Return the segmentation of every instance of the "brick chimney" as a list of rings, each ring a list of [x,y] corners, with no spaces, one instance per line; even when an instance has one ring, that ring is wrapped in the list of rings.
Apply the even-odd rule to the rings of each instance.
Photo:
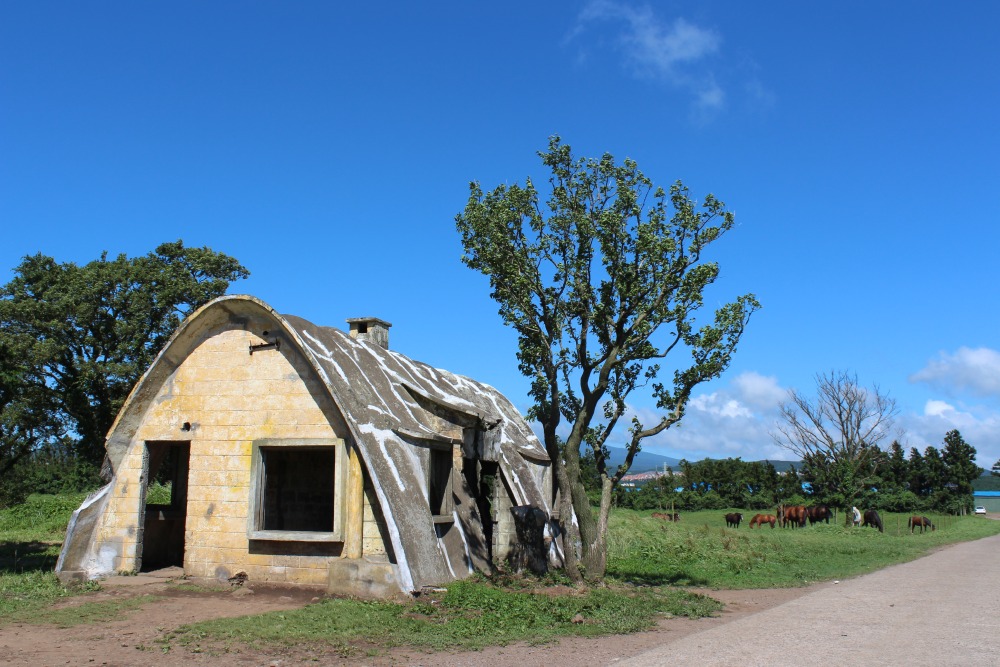
[[[349,333],[351,337],[361,341],[375,344],[387,349],[389,348],[389,329],[392,325],[390,323],[375,317],[363,317],[359,318],[350,318],[346,320],[350,327]]]

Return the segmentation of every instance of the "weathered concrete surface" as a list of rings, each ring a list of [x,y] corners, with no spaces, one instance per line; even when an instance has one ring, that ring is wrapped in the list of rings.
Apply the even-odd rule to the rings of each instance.
[[[950,547],[921,559],[832,585],[763,612],[688,637],[615,664],[631,667],[650,667],[671,664],[684,665],[753,667],[757,666],[904,665],[908,667],[952,665],[1000,665],[1000,535]]]

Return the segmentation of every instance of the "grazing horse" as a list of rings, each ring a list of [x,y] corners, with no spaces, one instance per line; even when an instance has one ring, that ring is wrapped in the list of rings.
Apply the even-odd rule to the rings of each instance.
[[[860,510],[856,506],[852,506],[853,522],[853,526],[857,527],[861,525],[862,517]]]
[[[920,527],[922,534],[926,528],[930,528],[933,532],[936,528],[929,518],[922,516],[910,516],[908,524],[912,535],[915,527]]]
[[[862,527],[870,526],[871,527],[877,527],[880,532],[884,532],[883,528],[883,524],[880,516],[876,510],[871,509],[864,512]]]
[[[765,523],[769,523],[772,529],[774,529],[777,519],[774,515],[766,514],[756,514],[751,520],[749,526],[752,529],[755,525],[762,528]]]
[[[789,506],[779,505],[777,512],[780,523],[783,528],[788,526],[790,522],[792,526],[805,527],[807,519],[807,509],[803,506]]]
[[[818,505],[807,509],[807,514],[810,525],[823,521],[829,524],[829,520],[833,518],[833,513],[827,505]]]
[[[733,527],[738,528],[743,519],[742,513],[727,513],[725,516],[727,527]]]
[[[680,521],[679,513],[666,513],[654,512],[651,516],[655,519],[659,519],[667,521],[678,522]]]

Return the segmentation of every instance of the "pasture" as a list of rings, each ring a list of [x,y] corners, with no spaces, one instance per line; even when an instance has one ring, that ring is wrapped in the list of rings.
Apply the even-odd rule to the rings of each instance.
[[[747,517],[755,514],[747,510],[728,509],[681,513],[680,522],[666,522],[652,518],[649,512],[617,510],[612,514],[608,574],[615,580],[637,584],[695,586],[732,589],[751,588],[794,587],[831,579],[841,579],[869,572],[896,563],[912,560],[935,548],[1000,533],[1000,522],[974,516],[958,517],[927,514],[937,527],[937,531],[911,534],[907,525],[910,514],[881,513],[885,533],[869,528],[844,527],[842,514],[828,524],[820,523],[802,528],[749,528],[746,522],[737,529],[726,526],[725,514],[740,511]]]

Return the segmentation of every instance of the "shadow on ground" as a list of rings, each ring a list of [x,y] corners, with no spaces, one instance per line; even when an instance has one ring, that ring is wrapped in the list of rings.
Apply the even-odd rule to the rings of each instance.
[[[50,572],[54,570],[59,553],[59,545],[45,542],[29,541],[27,542],[0,542],[0,573],[22,573],[28,571],[39,571]]]

